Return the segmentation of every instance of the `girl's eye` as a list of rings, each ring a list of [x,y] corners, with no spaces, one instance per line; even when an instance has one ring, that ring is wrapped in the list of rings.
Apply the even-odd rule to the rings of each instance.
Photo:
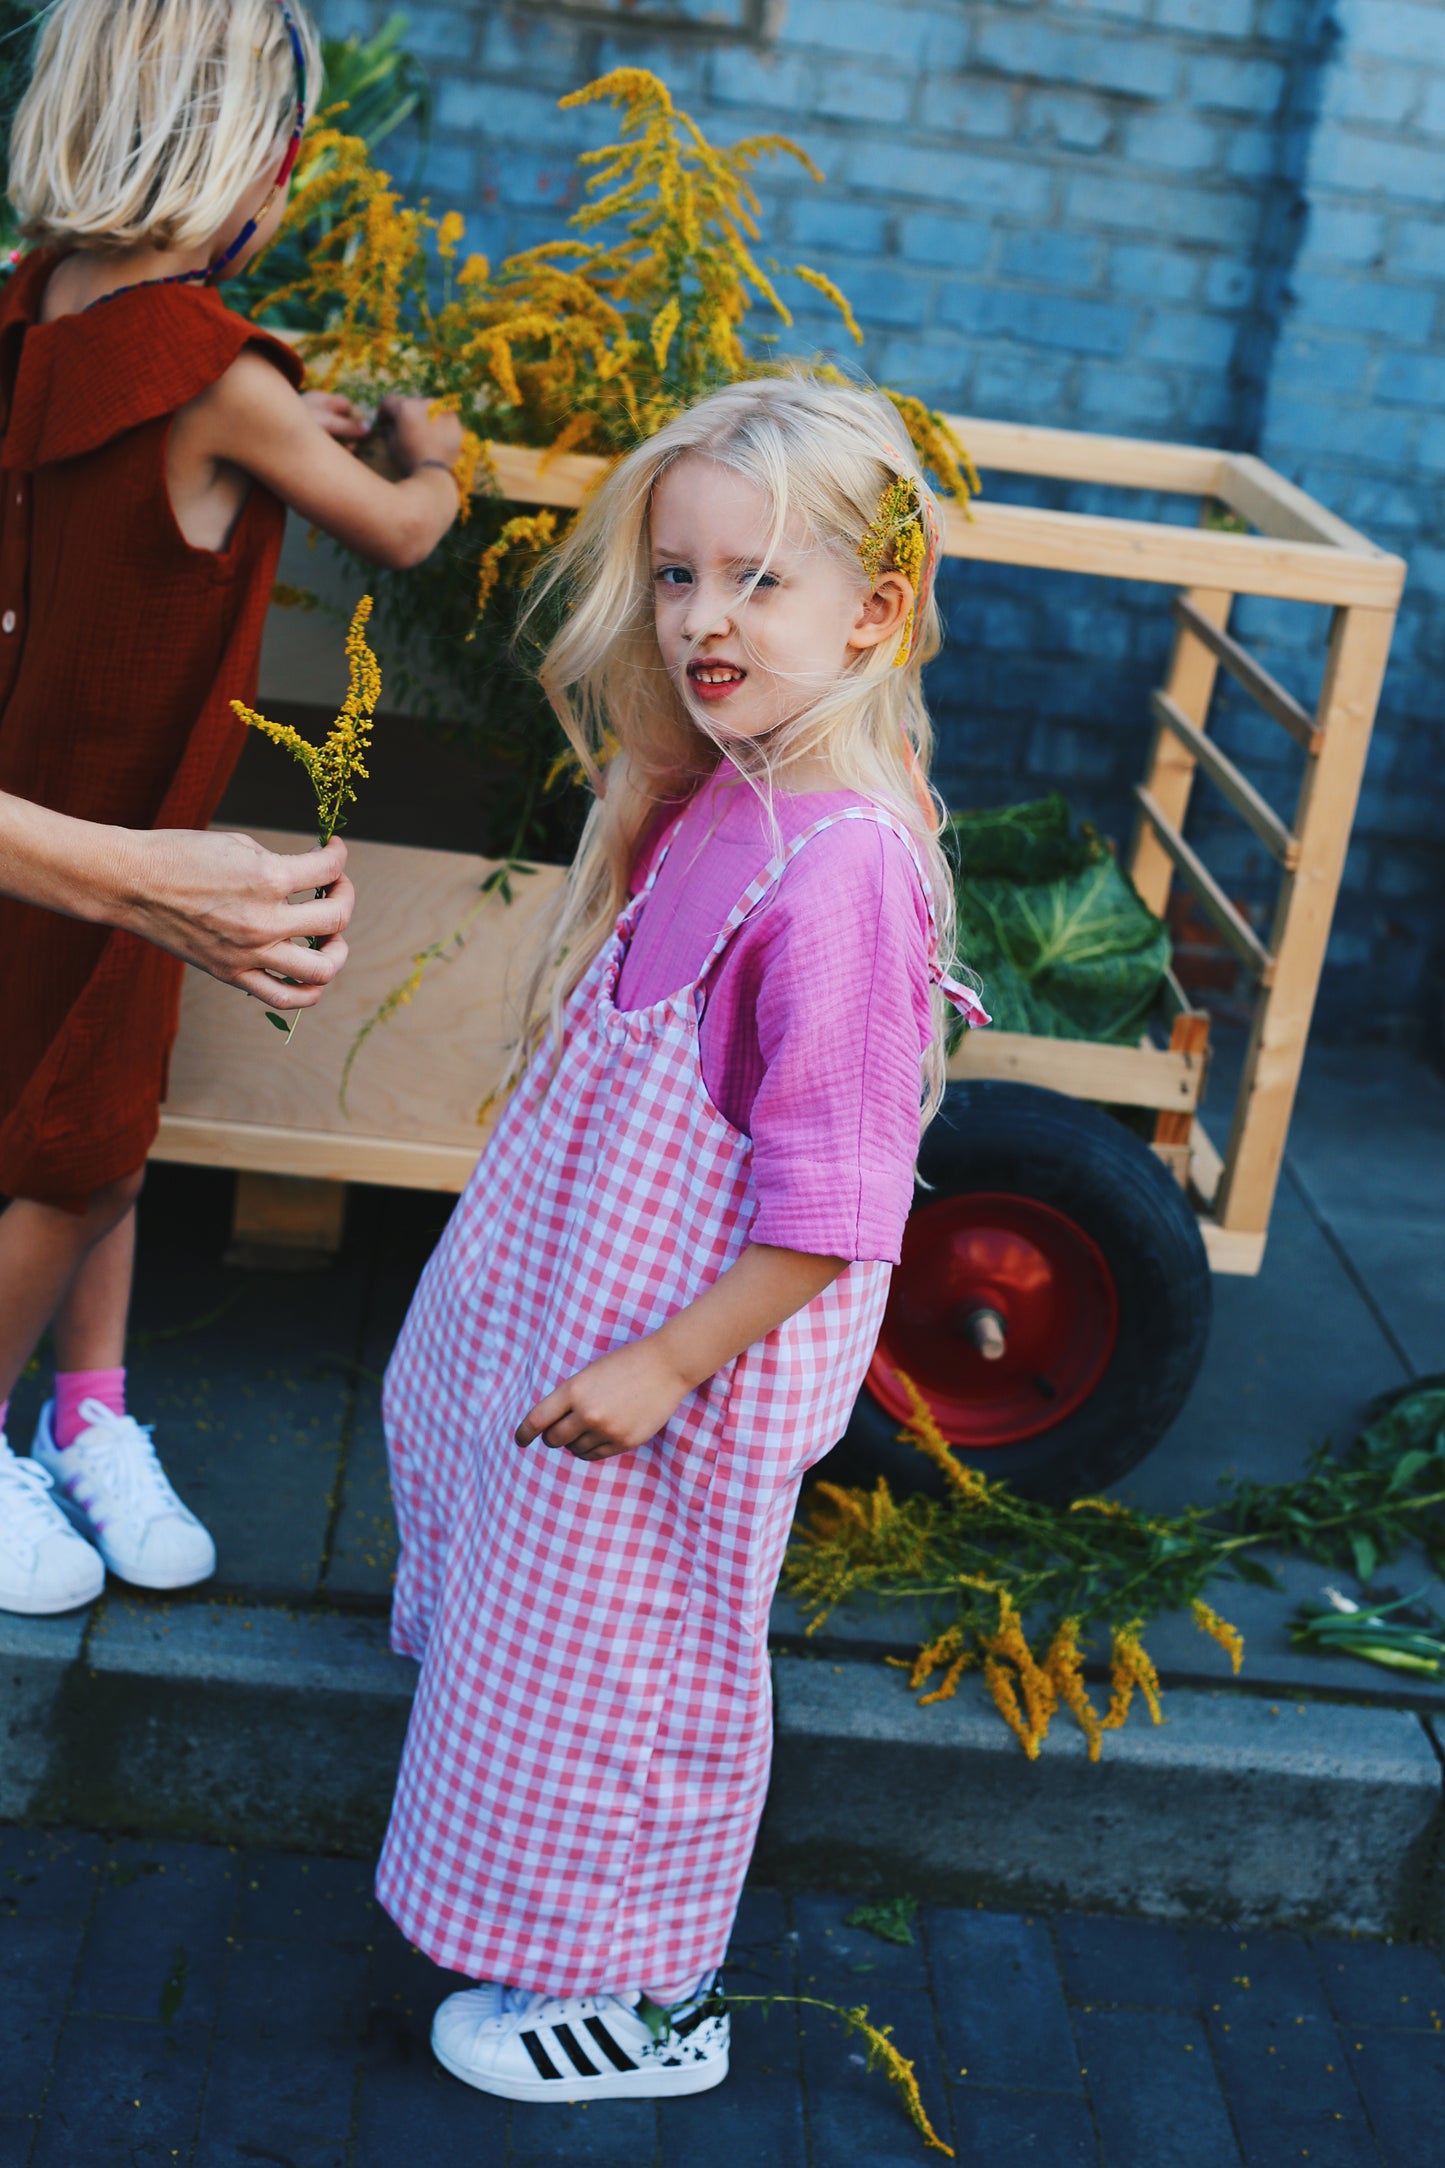
[[[655,578],[658,583],[665,586],[680,587],[692,584],[693,576],[690,570],[685,567],[673,565],[660,567],[655,574]]]
[[[775,589],[779,583],[776,576],[765,571],[760,573],[748,572],[743,575],[742,584],[755,590]]]

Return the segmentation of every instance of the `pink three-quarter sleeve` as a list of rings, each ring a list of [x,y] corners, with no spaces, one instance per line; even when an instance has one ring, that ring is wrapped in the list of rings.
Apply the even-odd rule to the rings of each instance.
[[[788,865],[772,898],[741,928],[713,973],[700,1037],[704,1080],[719,1111],[752,1138],[757,1214],[750,1234],[759,1243],[852,1260],[899,1260],[903,1228],[911,1205],[919,1140],[922,1053],[931,1036],[927,913],[914,863],[898,836],[870,820],[841,821],[807,844]]]

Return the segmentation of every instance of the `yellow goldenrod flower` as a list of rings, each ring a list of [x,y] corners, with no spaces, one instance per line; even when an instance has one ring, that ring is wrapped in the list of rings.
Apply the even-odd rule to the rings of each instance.
[[[1102,1725],[1083,1682],[1078,1636],[1078,1620],[1066,1617],[1059,1627],[1045,1659],[1045,1665],[1059,1697],[1075,1717],[1086,1739],[1089,1759],[1093,1762],[1100,1760],[1102,1748]]]
[[[913,1445],[939,1469],[952,1489],[964,1499],[981,1501],[987,1494],[986,1479],[960,1461],[953,1449],[944,1438],[929,1404],[911,1377],[899,1369],[893,1372],[903,1389],[911,1410],[910,1419],[899,1437]]]
[[[669,350],[681,318],[681,302],[674,294],[653,317],[650,329],[650,344],[659,371],[666,369]]]
[[[484,552],[479,565],[477,612],[479,618],[483,615],[496,585],[503,560],[516,549],[527,548],[535,551],[545,548],[555,539],[557,524],[556,513],[545,510],[532,515],[523,515],[508,521],[494,543]]]
[[[1244,1652],[1244,1638],[1240,1631],[1201,1600],[1196,1600],[1191,1607],[1193,1617],[1198,1628],[1221,1646],[1230,1657],[1233,1671],[1237,1676],[1241,1668]]]
[[[847,330],[857,344],[864,344],[864,336],[849,302],[839,287],[824,274],[805,264],[800,263],[793,266],[794,275],[831,302],[841,316]]]

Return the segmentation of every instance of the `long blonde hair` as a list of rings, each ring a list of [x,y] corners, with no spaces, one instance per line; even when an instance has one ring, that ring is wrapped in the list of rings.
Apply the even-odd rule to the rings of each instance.
[[[261,177],[268,154],[294,123],[298,85],[289,33],[278,0],[57,0],[40,30],[30,84],[16,114],[11,135],[9,191],[22,231],[29,239],[93,249],[123,249],[143,244],[166,250],[200,247],[222,228],[248,186]],[[320,85],[320,47],[314,27],[299,0],[287,0],[306,54],[311,99]]]
[[[876,393],[801,370],[726,387],[685,411],[621,461],[587,502],[574,529],[539,578],[527,611],[561,605],[561,623],[540,665],[541,684],[594,791],[594,802],[528,990],[524,1052],[550,1031],[554,1050],[561,1047],[564,1002],[601,949],[624,902],[640,843],[658,809],[684,801],[725,759],[765,794],[790,763],[823,761],[837,784],[890,811],[912,838],[923,866],[945,967],[951,962],[954,933],[953,883],[939,843],[946,814],[927,780],[933,741],[920,674],[941,643],[931,550],[919,580],[907,659],[892,641],[860,653],[835,684],[764,740],[726,740],[712,734],[702,709],[686,702],[663,666],[655,630],[649,523],[653,492],[662,473],[685,455],[702,455],[757,484],[772,505],[774,550],[789,525],[809,546],[832,551],[868,585],[858,554],[888,485],[902,475],[914,484],[922,517],[941,530],[941,517],[902,420],[889,400]],[[935,1032],[922,1077],[922,1117],[931,1119],[943,1092],[946,1007],[935,988]]]

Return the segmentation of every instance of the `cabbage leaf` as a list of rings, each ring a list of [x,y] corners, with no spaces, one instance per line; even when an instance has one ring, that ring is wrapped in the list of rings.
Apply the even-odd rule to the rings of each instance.
[[[1124,1043],[1137,1043],[1170,961],[1167,927],[1142,902],[1105,841],[1086,824],[1076,834],[1067,801],[1055,794],[1033,803],[952,816],[960,958],[983,980],[983,999],[997,1029],[1047,1036]]]

